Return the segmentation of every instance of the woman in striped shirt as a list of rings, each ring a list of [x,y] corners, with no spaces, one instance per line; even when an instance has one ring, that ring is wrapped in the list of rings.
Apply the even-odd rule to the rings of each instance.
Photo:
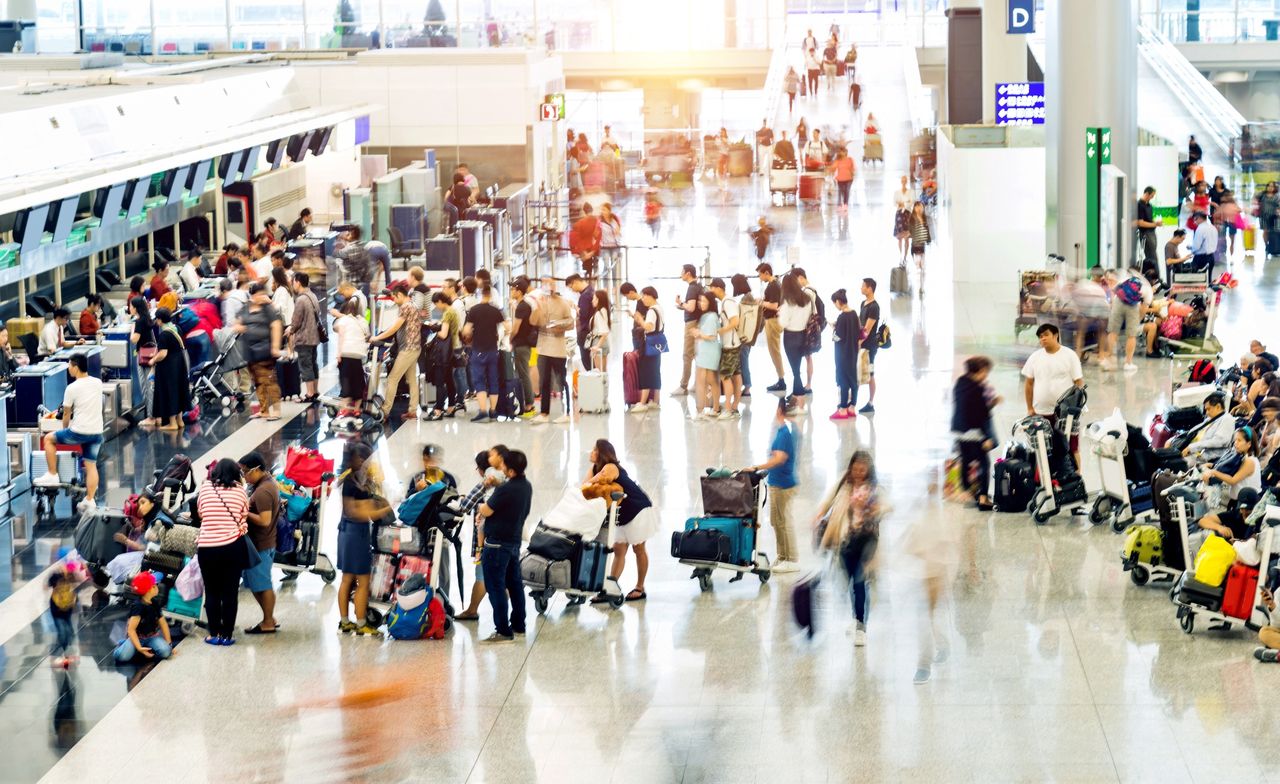
[[[925,246],[932,241],[931,227],[923,205],[920,201],[916,201],[913,206],[911,214],[907,221],[911,245],[911,253],[915,258],[918,270],[923,273]]]
[[[245,491],[240,467],[235,460],[224,458],[216,463],[197,495],[197,507],[201,522],[197,543],[197,556],[205,588],[205,607],[210,635],[204,641],[212,645],[232,645],[238,605],[238,589],[242,571],[248,567],[248,550],[243,538],[247,532],[248,497]]]

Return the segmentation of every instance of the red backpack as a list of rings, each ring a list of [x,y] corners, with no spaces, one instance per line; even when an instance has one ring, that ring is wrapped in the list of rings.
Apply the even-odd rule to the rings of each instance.
[[[1189,370],[1188,382],[1203,384],[1213,383],[1217,377],[1217,371],[1212,361],[1207,359],[1202,359],[1196,361]]]
[[[449,626],[449,620],[442,599],[437,595],[430,600],[427,611],[428,620],[426,634],[423,636],[427,639],[444,639]]]

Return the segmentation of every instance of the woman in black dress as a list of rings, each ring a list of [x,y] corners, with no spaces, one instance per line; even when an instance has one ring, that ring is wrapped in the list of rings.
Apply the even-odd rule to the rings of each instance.
[[[166,308],[158,308],[155,315],[159,327],[157,344],[158,350],[153,360],[154,381],[152,414],[153,422],[162,430],[181,430],[181,415],[192,408],[188,379],[187,359],[183,341],[176,327],[172,322],[172,313]]]

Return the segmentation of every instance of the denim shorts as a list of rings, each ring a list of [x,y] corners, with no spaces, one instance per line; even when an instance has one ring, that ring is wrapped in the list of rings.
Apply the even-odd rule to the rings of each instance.
[[[103,441],[102,435],[86,435],[65,428],[55,431],[54,436],[55,443],[65,445],[77,445],[82,447],[83,459],[97,462],[99,449]]]
[[[271,575],[274,562],[275,552],[274,548],[265,550],[258,550],[260,561],[258,565],[242,572],[243,586],[251,592],[256,593],[272,590],[273,586]]]
[[[471,358],[471,380],[475,391],[495,395],[499,393],[499,356],[497,351],[473,351]]]

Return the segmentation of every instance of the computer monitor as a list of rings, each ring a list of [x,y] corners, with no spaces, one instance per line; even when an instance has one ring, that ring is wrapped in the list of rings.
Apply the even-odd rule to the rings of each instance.
[[[57,204],[53,205],[47,220],[45,230],[51,233],[53,243],[65,242],[69,236],[77,214],[80,197],[78,195],[65,198]]]
[[[313,155],[321,155],[327,149],[333,129],[331,126],[315,131],[312,137],[309,147]]]
[[[126,185],[125,201],[127,219],[131,221],[140,217],[143,213],[150,183],[150,177],[133,180]]]
[[[43,239],[46,224],[51,205],[45,204],[26,209],[16,214],[14,229],[15,239],[20,243],[20,253],[28,253],[40,245]]]
[[[225,154],[219,157],[218,161],[217,174],[223,183],[223,188],[235,182],[239,175],[242,166],[244,151],[236,151],[236,152]]]
[[[315,133],[314,131],[307,131],[307,132],[293,135],[289,140],[287,149],[287,153],[290,159],[296,163],[303,161],[310,146],[311,140]]]
[[[123,208],[126,184],[122,183],[96,190],[93,205],[93,215],[101,220],[101,227],[107,227],[119,221],[121,212]]]
[[[267,159],[272,170],[278,169],[282,165],[287,146],[287,140],[283,139],[279,139],[269,143],[267,147]]]
[[[166,204],[174,204],[181,201],[189,171],[191,167],[187,165],[173,169],[166,173],[162,183],[162,191],[166,198]]]
[[[198,198],[203,195],[212,165],[212,159],[206,159],[191,166],[187,179],[186,184],[189,193],[192,198]]]

